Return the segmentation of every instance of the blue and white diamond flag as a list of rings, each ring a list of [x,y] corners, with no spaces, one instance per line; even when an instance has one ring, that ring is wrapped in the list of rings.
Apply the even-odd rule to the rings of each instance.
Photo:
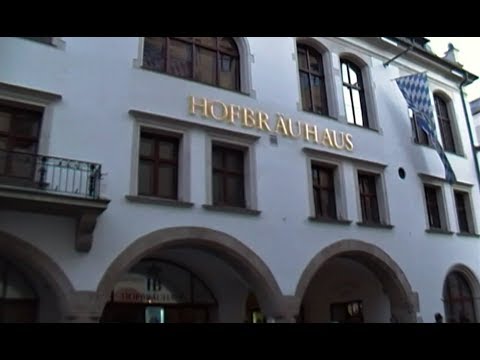
[[[446,180],[451,184],[456,182],[456,177],[443,149],[437,138],[436,133],[433,110],[430,98],[427,76],[425,72],[402,77],[395,79],[396,82],[408,105],[415,114],[415,120],[418,126],[425,131],[438,154],[444,166],[446,175]]]

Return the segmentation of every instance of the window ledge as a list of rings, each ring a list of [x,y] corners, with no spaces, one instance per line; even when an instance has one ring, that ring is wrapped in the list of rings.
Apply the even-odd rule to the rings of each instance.
[[[204,209],[211,211],[227,212],[232,213],[236,213],[240,214],[257,216],[261,214],[261,212],[262,211],[245,208],[235,207],[226,206],[212,205],[211,205],[206,204],[202,205]]]
[[[453,235],[454,233],[454,232],[442,229],[439,229],[431,228],[424,230],[428,233],[440,234],[449,235]]]
[[[375,223],[357,222],[357,224],[358,226],[367,227],[377,228],[392,229],[394,228],[394,226],[389,224]]]
[[[321,223],[328,223],[344,225],[348,225],[352,223],[352,221],[350,220],[337,219],[320,217],[315,217],[312,216],[308,217],[308,219],[309,221]]]
[[[299,111],[304,113],[310,115],[322,118],[329,120],[333,120],[334,121],[339,122],[339,119],[335,117],[329,115],[318,113],[311,111],[305,110],[301,107]]]
[[[141,203],[152,204],[162,205],[176,207],[188,208],[193,207],[193,203],[170,199],[145,196],[130,195],[126,195],[125,197],[128,201]]]
[[[456,234],[457,236],[470,237],[478,237],[476,238],[480,237],[480,234],[464,232],[457,232]]]
[[[371,131],[376,133],[379,134],[381,133],[379,129],[367,127],[354,124],[350,123],[347,121],[346,123],[347,125]]]

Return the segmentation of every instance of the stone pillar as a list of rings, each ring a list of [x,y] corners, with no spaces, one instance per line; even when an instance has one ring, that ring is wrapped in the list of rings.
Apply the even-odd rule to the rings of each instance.
[[[103,309],[100,302],[96,292],[90,291],[78,291],[74,292],[69,300],[69,304],[63,318],[64,318],[63,322],[78,323],[97,323],[101,316]]]
[[[283,296],[279,299],[277,308],[270,314],[267,314],[267,323],[296,323],[296,319],[299,313],[301,302],[297,297],[289,295]]]

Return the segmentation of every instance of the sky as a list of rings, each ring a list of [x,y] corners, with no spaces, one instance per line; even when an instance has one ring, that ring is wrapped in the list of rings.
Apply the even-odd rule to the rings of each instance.
[[[429,44],[433,52],[439,56],[443,57],[448,47],[448,43],[452,43],[458,51],[456,54],[458,62],[464,66],[464,69],[480,77],[480,37],[427,37],[430,41]],[[480,98],[480,78],[471,84],[464,88],[467,95],[467,100],[470,102],[476,99]]]

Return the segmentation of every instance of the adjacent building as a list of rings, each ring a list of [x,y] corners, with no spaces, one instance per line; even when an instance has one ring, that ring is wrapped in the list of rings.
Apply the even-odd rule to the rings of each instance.
[[[323,37],[314,38],[210,37],[36,38],[0,37],[0,322],[434,322],[434,313],[441,313],[448,322],[477,322],[480,318],[479,210],[474,207],[480,196],[472,146],[468,136],[469,116],[464,110],[461,88],[478,79],[454,61],[432,54],[425,38]],[[440,157],[408,107],[394,79],[420,72],[427,72],[438,135],[458,181],[448,184]]]

